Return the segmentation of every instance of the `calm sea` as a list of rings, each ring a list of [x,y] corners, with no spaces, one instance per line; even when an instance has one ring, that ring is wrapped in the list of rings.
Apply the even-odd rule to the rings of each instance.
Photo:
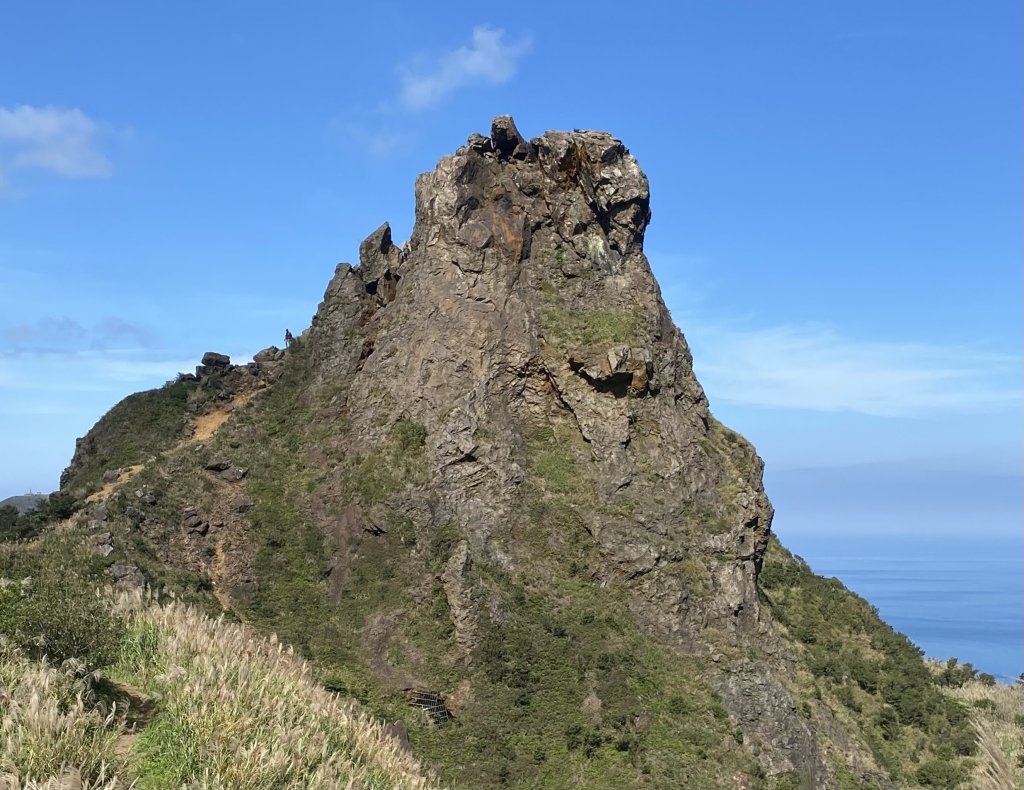
[[[806,559],[818,574],[836,577],[877,607],[883,619],[912,639],[928,656],[942,660],[953,656],[1005,681],[1015,680],[1024,670],[1024,541],[1020,535],[1002,538],[932,537],[927,543],[894,537],[833,537],[826,546],[814,541],[791,540],[788,546]]]

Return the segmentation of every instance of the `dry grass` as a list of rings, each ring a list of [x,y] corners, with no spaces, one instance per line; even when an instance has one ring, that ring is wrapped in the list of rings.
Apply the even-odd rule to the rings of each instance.
[[[946,689],[948,694],[969,707],[972,713],[971,717],[979,733],[978,763],[971,786],[977,790],[1007,790],[1024,787],[1024,684],[1018,683],[1012,686],[999,684],[988,685],[978,680],[970,680],[961,687]]]
[[[105,784],[122,766],[114,751],[117,734],[117,711],[112,709],[108,712],[98,703],[83,665],[70,659],[60,668],[29,659],[0,638],[0,789],[30,787],[31,782],[20,786],[17,776],[21,776],[62,787],[71,786],[70,773],[77,775],[79,784],[88,787]],[[90,784],[84,784],[80,778],[85,777]]]
[[[125,738],[132,714],[98,701],[83,667],[70,661],[61,669],[30,661],[9,647],[0,656],[0,788],[78,787],[101,790],[121,787],[256,790],[399,790],[425,790],[429,786],[416,761],[361,710],[323,689],[316,681],[310,666],[276,641],[258,638],[245,626],[213,620],[177,602],[160,605],[137,596],[124,596],[115,604],[131,621],[118,664],[109,673],[116,683],[131,684],[155,702],[156,714],[134,738]],[[117,748],[128,741],[131,749]]]

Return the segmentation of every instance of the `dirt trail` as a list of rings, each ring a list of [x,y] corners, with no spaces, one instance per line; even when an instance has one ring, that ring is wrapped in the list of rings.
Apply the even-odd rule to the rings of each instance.
[[[124,725],[126,730],[116,737],[114,751],[117,756],[126,757],[131,751],[141,732],[158,714],[157,702],[135,686],[125,682],[107,679],[115,696],[115,701],[125,718]]]
[[[191,435],[178,442],[169,452],[175,453],[192,444],[211,439],[230,418],[235,410],[250,402],[263,389],[257,389],[238,394],[222,408],[199,416],[195,421],[195,428]],[[137,464],[121,469],[117,480],[104,484],[102,488],[86,497],[86,502],[90,504],[106,500],[112,493],[120,489],[145,468],[145,464]],[[67,527],[75,520],[76,515],[59,523],[57,527]]]
[[[136,475],[145,468],[145,464],[139,464],[128,467],[121,468],[119,477],[114,481],[104,484],[100,490],[89,495],[86,499],[86,503],[93,503],[107,498],[116,489],[127,483]]]
[[[211,440],[238,409],[252,401],[264,388],[259,388],[238,394],[222,407],[197,417],[194,422],[195,426],[191,434],[180,441],[167,452],[174,455],[190,445]],[[232,609],[231,599],[218,582],[227,576],[228,554],[223,536],[215,545],[214,579],[213,594],[226,612]],[[92,503],[101,502],[123,487],[146,468],[145,464],[139,464],[122,468],[117,480],[103,485],[101,489],[88,496],[85,502]],[[126,734],[120,738],[118,748],[129,748],[137,734]],[[82,514],[78,513],[59,523],[57,528],[67,528],[79,520]],[[217,480],[216,484],[227,492],[227,486]]]
[[[234,412],[234,410],[250,402],[260,390],[253,390],[234,396],[227,407],[199,416],[195,422],[196,426],[192,436],[179,443],[175,450],[194,442],[206,441],[213,437],[220,428],[224,425]]]
[[[230,611],[233,609],[231,600],[220,584],[218,580],[225,578],[227,574],[227,556],[224,546],[224,540],[222,539],[217,541],[214,548],[215,554],[213,572],[210,577],[213,579],[213,594],[225,611]]]

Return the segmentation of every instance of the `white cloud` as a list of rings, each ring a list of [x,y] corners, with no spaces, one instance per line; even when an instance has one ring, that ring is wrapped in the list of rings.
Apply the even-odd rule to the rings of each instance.
[[[402,77],[400,101],[408,109],[419,110],[438,105],[448,94],[466,86],[476,84],[499,85],[507,82],[515,75],[519,58],[530,50],[531,42],[528,36],[513,42],[505,42],[505,33],[502,29],[479,26],[473,30],[470,44],[445,53],[430,64],[421,64],[419,68],[407,67]]]
[[[695,369],[712,402],[723,400],[751,405],[833,412],[854,412],[877,416],[900,417],[983,411],[1021,403],[1022,393],[1019,382],[1020,359],[973,346],[861,340],[844,336],[832,328],[812,325],[741,329],[697,325],[689,327],[694,347]]]
[[[42,169],[67,178],[102,178],[110,176],[111,164],[99,147],[100,129],[95,122],[77,108],[45,107],[22,105],[11,108],[0,106],[0,186],[6,183],[5,172],[20,168],[33,168]]]
[[[155,340],[154,332],[144,326],[114,317],[105,317],[89,328],[75,320],[65,317],[44,317],[32,322],[0,328],[0,353],[22,353],[67,354],[89,349],[97,350],[121,347],[152,347]]]

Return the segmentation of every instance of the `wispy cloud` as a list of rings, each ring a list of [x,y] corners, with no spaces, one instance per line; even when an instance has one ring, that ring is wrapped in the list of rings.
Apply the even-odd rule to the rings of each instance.
[[[508,82],[515,76],[521,59],[533,46],[528,34],[510,41],[504,29],[478,25],[473,30],[468,44],[444,52],[415,56],[397,67],[400,84],[397,92],[369,107],[353,107],[331,120],[326,131],[330,136],[364,151],[374,158],[388,158],[404,150],[414,150],[417,136],[409,111],[420,112],[437,106],[460,89],[484,85],[500,85]]]
[[[48,106],[43,107],[22,105],[13,107],[0,107],[0,188],[7,180],[6,175],[15,169],[30,168],[42,169],[63,177],[76,179],[108,177],[111,173],[111,163],[100,148],[100,126],[79,109]]]
[[[390,125],[380,112],[374,117],[363,119],[336,119],[330,125],[329,134],[346,140],[364,150],[374,157],[385,158],[394,154],[410,142],[409,130],[400,131]]]
[[[462,88],[478,84],[497,85],[506,83],[514,77],[520,58],[530,50],[532,43],[528,36],[514,41],[506,41],[504,30],[485,26],[474,27],[469,44],[444,53],[428,62],[422,61],[402,68],[400,102],[406,109],[419,110],[437,106],[450,94]]]
[[[1017,404],[1023,398],[1019,380],[1020,358],[971,345],[951,345],[859,339],[845,336],[832,327],[813,325],[790,325],[747,329],[709,325],[688,321],[682,323],[693,341],[696,371],[711,398],[752,405],[832,412],[851,412],[890,417],[933,415],[937,413],[982,411]]]
[[[0,353],[21,353],[58,354],[75,353],[85,350],[101,350],[116,347],[143,348],[151,347],[155,339],[154,333],[144,326],[114,317],[106,317],[88,327],[68,317],[43,317],[36,321],[0,328]]]

